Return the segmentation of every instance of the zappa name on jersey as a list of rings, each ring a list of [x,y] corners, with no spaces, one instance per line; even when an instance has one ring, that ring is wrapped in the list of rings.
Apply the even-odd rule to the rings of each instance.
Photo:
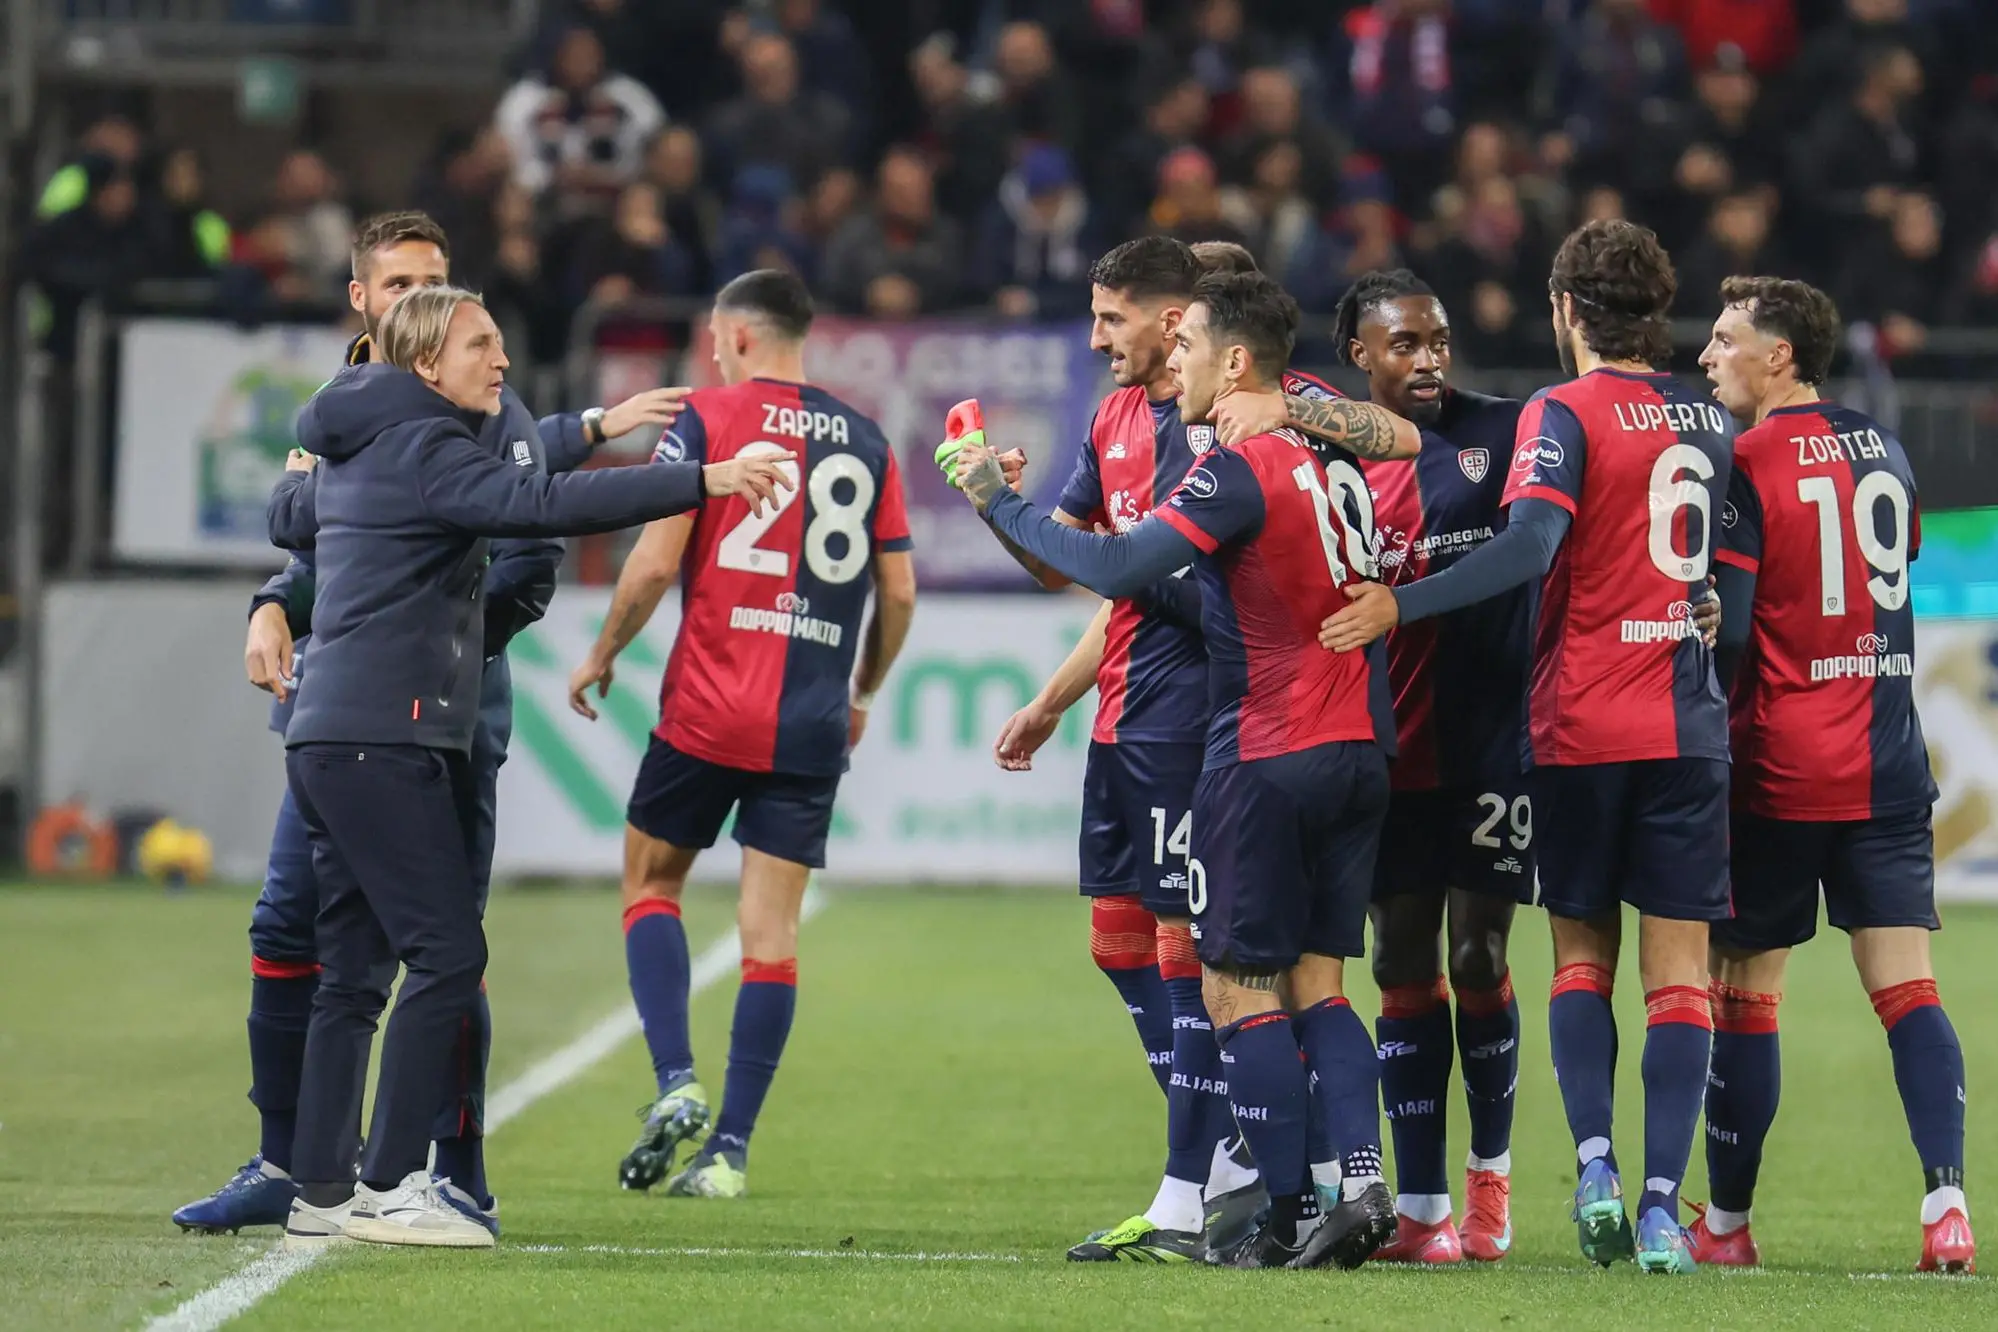
[[[815,643],[837,649],[843,638],[843,626],[837,622],[810,617],[810,599],[789,591],[777,594],[773,609],[733,606],[730,611],[729,628],[766,633]]]
[[[766,434],[829,441],[837,446],[849,443],[849,422],[845,415],[796,407],[765,403],[763,429]]]

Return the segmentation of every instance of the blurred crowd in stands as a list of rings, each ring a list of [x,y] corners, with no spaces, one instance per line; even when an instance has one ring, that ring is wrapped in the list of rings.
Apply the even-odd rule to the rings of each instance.
[[[50,293],[60,340],[66,303],[145,278],[214,278],[236,312],[342,298],[354,214],[379,208],[422,206],[450,230],[457,280],[483,290],[536,361],[559,358],[579,307],[633,297],[698,297],[744,269],[775,264],[799,270],[829,309],[897,317],[977,308],[1020,319],[1086,312],[1089,260],[1114,241],[1146,231],[1244,241],[1310,312],[1327,312],[1355,273],[1407,262],[1451,304],[1461,353],[1486,366],[1546,360],[1544,285],[1552,247],[1581,219],[1624,214],[1654,226],[1679,260],[1683,316],[1710,317],[1723,275],[1776,270],[1824,284],[1892,357],[1920,351],[1932,327],[1998,320],[1998,0],[911,0],[935,25],[886,51],[855,0],[553,0],[489,122],[442,128],[432,161],[398,198],[350,198],[339,165],[304,145],[284,159],[261,212],[224,220],[205,204],[201,162],[114,116],[92,125],[41,197],[20,270]]]

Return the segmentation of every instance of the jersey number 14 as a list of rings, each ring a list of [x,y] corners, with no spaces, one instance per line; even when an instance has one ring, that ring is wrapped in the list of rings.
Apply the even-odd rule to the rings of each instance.
[[[834,453],[814,466],[804,485],[812,517],[804,532],[802,551],[806,565],[819,581],[836,586],[853,580],[867,566],[870,556],[865,520],[876,496],[876,480],[865,464],[852,454]],[[798,464],[788,461],[781,465],[791,488],[777,491],[775,500],[749,512],[723,536],[717,547],[716,562],[719,568],[782,578],[791,574],[791,558],[787,551],[763,547],[757,543],[800,496]],[[792,452],[785,446],[761,439],[742,447],[738,458]],[[850,483],[853,492],[844,502],[836,497],[835,488],[842,480]],[[829,540],[837,533],[845,538],[843,554],[833,555]]]

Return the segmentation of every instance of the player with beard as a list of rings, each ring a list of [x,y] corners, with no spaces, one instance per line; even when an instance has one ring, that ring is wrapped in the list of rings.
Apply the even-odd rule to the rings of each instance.
[[[1670,260],[1650,230],[1620,220],[1585,224],[1557,252],[1549,282],[1552,324],[1564,368],[1580,377],[1537,394],[1521,413],[1506,492],[1507,528],[1449,569],[1395,589],[1367,583],[1344,589],[1352,604],[1327,621],[1322,641],[1337,652],[1353,651],[1400,624],[1412,624],[1533,584],[1535,608],[1525,750],[1537,829],[1542,903],[1551,918],[1556,968],[1549,1017],[1551,1051],[1577,1153],[1579,1180],[1573,1211],[1584,1256],[1603,1265],[1631,1256],[1649,1273],[1691,1273],[1695,1261],[1678,1216],[1679,1191],[1699,1118],[1712,1037],[1707,963],[1708,923],[1729,917],[1727,709],[1713,655],[1694,619],[1693,603],[1704,595],[1732,458],[1733,430],[1723,411],[1658,368],[1670,359],[1669,312],[1677,284]],[[1611,998],[1625,901],[1640,912],[1639,968],[1646,993],[1644,1181],[1634,1245],[1611,1142],[1617,1033]]]
[[[1202,970],[1202,994],[1226,1068],[1228,1098],[1269,1190],[1270,1208],[1242,1243],[1208,1251],[1208,1261],[1243,1267],[1357,1265],[1393,1233],[1392,1205],[1380,1173],[1376,1058],[1364,1026],[1343,996],[1343,958],[1359,954],[1393,737],[1385,682],[1368,657],[1322,653],[1315,639],[1316,616],[1336,605],[1341,584],[1373,573],[1371,511],[1364,479],[1351,455],[1328,461],[1289,429],[1209,449],[1158,509],[1113,535],[1088,534],[1041,513],[1006,486],[997,457],[979,443],[966,443],[954,464],[964,490],[1012,545],[1108,597],[1143,595],[1190,566],[1197,572],[1210,721],[1191,819],[1188,898]],[[1299,322],[1296,304],[1267,276],[1205,277],[1176,327],[1169,365],[1186,419],[1208,421],[1216,402],[1240,391],[1276,396]],[[1348,1146],[1335,1182],[1316,1178],[1310,1162],[1313,1133]]]
[[[1082,892],[1092,898],[1092,953],[1137,1022],[1152,1068],[1168,1099],[1168,1158],[1159,1191],[1145,1212],[1087,1238],[1068,1252],[1073,1261],[1186,1261],[1202,1254],[1204,1230],[1226,1237],[1261,1206],[1254,1173],[1231,1156],[1226,1084],[1204,1005],[1190,919],[1186,862],[1192,791],[1199,773],[1208,707],[1198,590],[1192,579],[1176,578],[1104,606],[1090,630],[1036,698],[1006,723],[994,748],[1001,768],[1025,772],[1066,711],[1095,684],[1099,696],[1083,799]],[[1107,354],[1116,389],[1101,405],[1054,520],[1084,530],[1099,524],[1123,532],[1144,519],[1210,445],[1216,428],[1186,426],[1167,361],[1171,337],[1203,272],[1254,270],[1240,247],[1207,246],[1205,255],[1166,237],[1127,241],[1104,255],[1092,269],[1092,348]],[[1368,456],[1413,452],[1415,429],[1379,408],[1342,399],[1317,381],[1287,373],[1262,398],[1261,412],[1306,418],[1320,432]],[[1010,546],[1017,560],[1050,589],[1068,578]],[[961,440],[953,437],[937,451],[947,472]],[[1004,454],[1009,481],[1016,484],[1024,457]]]

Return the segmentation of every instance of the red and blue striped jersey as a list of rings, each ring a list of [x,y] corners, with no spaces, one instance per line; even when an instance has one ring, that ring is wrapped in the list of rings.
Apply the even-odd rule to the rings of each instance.
[[[1523,588],[1444,615],[1399,626],[1387,636],[1387,658],[1401,751],[1391,773],[1397,790],[1426,790],[1517,778],[1521,768],[1528,648],[1528,591]],[[1422,452],[1414,459],[1363,463],[1373,496],[1381,578],[1398,587],[1446,569],[1491,539],[1505,524],[1501,504],[1521,406],[1518,401],[1447,389],[1438,422],[1422,431]]]
[[[1728,415],[1700,392],[1666,374],[1601,369],[1535,395],[1521,412],[1504,503],[1532,497],[1561,505],[1574,517],[1550,571],[1535,590],[1527,754],[1533,765],[1581,765],[1680,757],[1728,759],[1727,708],[1712,653],[1692,620],[1692,600],[1704,593],[1728,481],[1734,431]]]
[[[732,768],[813,775],[839,773],[846,765],[850,682],[876,553],[911,549],[910,529],[895,455],[877,424],[815,385],[754,378],[735,385],[697,390],[657,447],[656,460],[713,463],[756,453],[794,452],[799,461],[786,467],[794,486],[759,515],[742,498],[710,499],[698,513],[682,564],[682,619],[662,686],[660,720],[653,734],[683,752]]]
[[[1735,682],[1732,717],[1735,803],[1758,816],[1801,821],[1855,820],[1920,809],[1938,796],[1912,690],[1915,644],[1909,568],[1920,549],[1920,518],[1915,482],[1905,451],[1893,433],[1865,415],[1828,401],[1778,409],[1739,437],[1717,558],[1757,574],[1747,652]],[[1729,607],[1726,615],[1751,613],[1748,607]]]
[[[1339,457],[1328,466],[1298,432],[1287,429],[1209,451],[1155,514],[1203,552],[1195,574],[1202,580],[1203,626],[1210,666],[1206,767],[1213,768],[1289,753],[1336,741],[1394,742],[1385,675],[1374,652],[1332,653],[1317,642],[1321,622],[1347,603],[1341,588],[1352,579],[1375,577],[1371,507],[1363,475],[1352,461]]]
[[[1198,742],[1205,734],[1206,653],[1199,632],[1158,614],[1144,612],[1133,598],[1113,600],[1097,682],[1098,701],[1093,740],[1106,744],[1128,741]],[[1212,435],[1211,427],[1194,427],[1198,450],[1181,420],[1177,398],[1151,402],[1140,385],[1111,392],[1098,407],[1087,443],[1058,503],[1062,511],[1088,524],[1103,523],[1120,533],[1129,531],[1181,482]]]

